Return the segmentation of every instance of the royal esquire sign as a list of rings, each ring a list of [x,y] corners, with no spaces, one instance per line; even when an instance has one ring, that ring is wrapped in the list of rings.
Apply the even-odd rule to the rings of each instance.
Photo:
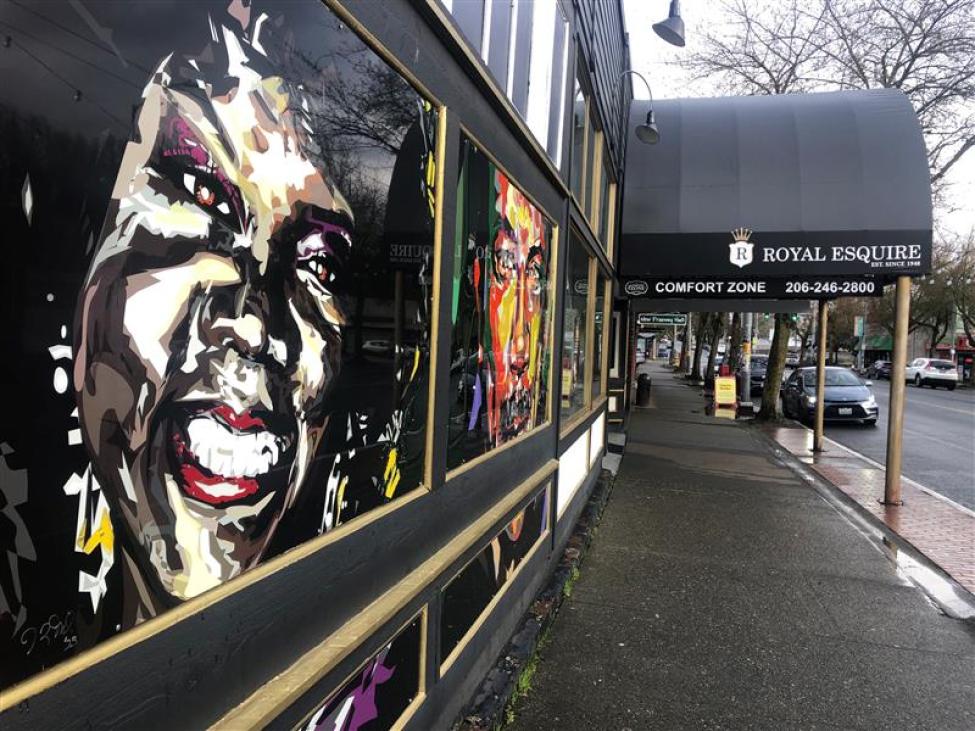
[[[920,275],[929,272],[931,263],[931,232],[788,232],[761,232],[739,228],[727,233],[673,234],[655,234],[633,233],[624,235],[620,266],[621,273],[634,278],[643,273],[662,278],[687,277],[719,278],[728,275],[747,278],[869,275],[890,279],[903,274]]]

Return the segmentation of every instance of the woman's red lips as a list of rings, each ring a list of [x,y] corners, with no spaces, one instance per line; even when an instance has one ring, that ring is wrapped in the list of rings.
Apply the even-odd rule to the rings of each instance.
[[[245,409],[238,411],[230,405],[212,402],[207,404],[197,403],[174,413],[166,427],[169,432],[171,473],[186,496],[213,506],[225,506],[286,488],[294,455],[295,428],[289,428],[284,419],[268,412]]]
[[[217,505],[233,502],[257,493],[261,489],[259,484],[255,478],[230,478],[205,474],[201,469],[192,464],[185,463],[180,466],[180,473],[186,493],[191,497],[205,503]],[[218,485],[226,491],[222,494],[216,494],[205,487],[217,487]],[[227,486],[234,489],[226,490]]]
[[[259,417],[252,415],[251,410],[246,409],[238,414],[232,407],[222,404],[213,408],[211,412],[229,426],[242,431],[267,428],[264,420]]]
[[[173,439],[177,458],[179,461],[178,470],[184,490],[190,497],[211,505],[218,505],[233,502],[255,494],[260,490],[260,484],[257,479],[244,477],[227,477],[210,473],[193,462],[181,436],[175,435]],[[212,488],[221,488],[219,493]]]

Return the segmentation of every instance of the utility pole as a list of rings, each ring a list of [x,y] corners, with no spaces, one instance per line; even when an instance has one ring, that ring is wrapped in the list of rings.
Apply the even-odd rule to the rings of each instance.
[[[882,503],[889,506],[902,505],[900,481],[901,477],[904,399],[905,395],[905,374],[907,355],[908,322],[910,303],[911,277],[902,275],[896,279],[895,308],[895,323],[890,385],[890,389],[885,480],[885,494]]]
[[[824,430],[825,367],[825,361],[827,342],[828,300],[819,300],[818,307],[817,336],[816,396],[813,452],[823,452]]]
[[[749,413],[754,410],[751,398],[751,356],[752,344],[753,312],[744,313],[742,348],[742,390],[740,404],[743,409],[747,409]]]

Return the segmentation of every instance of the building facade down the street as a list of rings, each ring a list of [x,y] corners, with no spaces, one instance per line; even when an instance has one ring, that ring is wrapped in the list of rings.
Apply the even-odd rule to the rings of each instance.
[[[555,564],[599,474],[609,421],[622,416],[626,328],[612,308],[630,83],[627,45],[620,0],[305,0],[283,3],[236,0],[129,5],[95,0],[86,3],[0,4],[0,209],[7,254],[0,275],[4,327],[0,451],[0,722],[3,728],[444,728],[456,720]]]

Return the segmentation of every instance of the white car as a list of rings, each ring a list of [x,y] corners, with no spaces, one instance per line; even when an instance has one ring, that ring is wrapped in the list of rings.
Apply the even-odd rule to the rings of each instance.
[[[905,370],[905,379],[919,387],[926,385],[936,388],[941,385],[950,390],[954,390],[958,382],[958,374],[956,366],[953,362],[946,360],[926,358],[917,358],[908,365]]]
[[[361,347],[364,352],[376,355],[387,355],[391,354],[393,350],[393,346],[391,342],[387,340],[374,339],[376,340],[366,340]]]

